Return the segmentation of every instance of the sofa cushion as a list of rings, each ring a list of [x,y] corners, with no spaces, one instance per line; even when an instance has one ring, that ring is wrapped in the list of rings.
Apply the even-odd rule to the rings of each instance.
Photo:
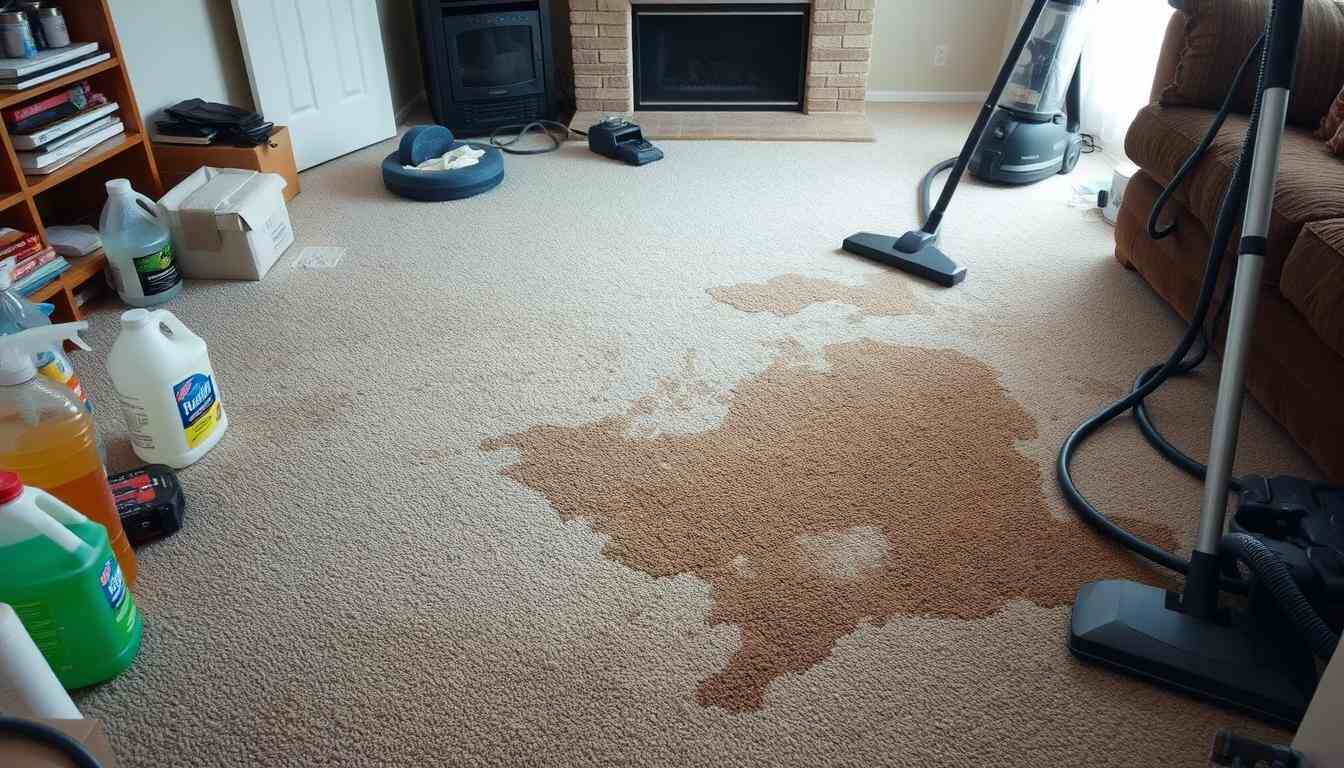
[[[1171,106],[1199,106],[1215,109],[1222,103],[1234,73],[1265,27],[1269,0],[1185,0],[1185,10],[1176,16],[1184,21],[1184,40],[1172,75],[1161,91],[1160,103]],[[1289,123],[1315,129],[1344,82],[1344,6],[1332,0],[1307,0],[1296,71],[1296,79],[1289,107]],[[1256,85],[1256,70],[1252,69],[1239,88],[1234,104],[1235,111],[1250,113]]]
[[[1265,278],[1277,285],[1282,266],[1301,228],[1310,222],[1344,218],[1344,166],[1308,129],[1288,128],[1282,145],[1279,176],[1271,219]],[[1166,185],[1198,144],[1215,114],[1204,109],[1150,105],[1141,110],[1126,136],[1126,151],[1131,159],[1161,183]],[[1248,120],[1245,116],[1230,115],[1207,154],[1183,184],[1175,197],[1186,205],[1210,234],[1213,230],[1222,198],[1232,177],[1232,168],[1239,158]]]
[[[1304,227],[1284,265],[1280,285],[1282,294],[1305,318],[1309,326],[1337,353],[1344,356],[1344,219],[1311,223]]]

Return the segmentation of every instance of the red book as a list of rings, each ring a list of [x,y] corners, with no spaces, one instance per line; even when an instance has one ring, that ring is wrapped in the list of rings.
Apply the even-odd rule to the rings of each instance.
[[[37,101],[4,110],[3,115],[5,122],[12,125],[30,117],[41,113],[65,103],[71,99],[71,91],[76,89],[68,89]]]
[[[0,260],[13,256],[17,258],[21,258],[41,250],[41,241],[36,234],[26,234],[21,238],[11,243],[0,248]]]
[[[14,267],[11,278],[13,284],[16,284],[43,266],[55,260],[57,253],[49,247],[42,250],[35,255],[21,261]]]

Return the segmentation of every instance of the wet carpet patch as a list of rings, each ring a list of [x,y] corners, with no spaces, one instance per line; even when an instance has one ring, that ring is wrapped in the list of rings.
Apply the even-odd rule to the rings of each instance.
[[[696,434],[630,434],[637,412],[577,426],[543,425],[483,442],[483,450],[518,449],[519,461],[503,470],[508,477],[543,494],[563,519],[581,518],[610,538],[603,555],[656,577],[690,573],[711,585],[710,624],[740,627],[741,645],[725,666],[700,683],[698,702],[738,712],[760,708],[771,680],[807,669],[828,657],[837,640],[859,627],[902,615],[976,620],[1018,599],[1048,608],[1070,603],[1080,584],[1100,578],[1152,579],[1145,568],[1076,521],[1055,519],[1043,498],[1041,469],[1016,446],[1036,436],[1033,420],[1001,387],[994,369],[957,351],[898,346],[867,340],[825,347],[826,371],[784,358],[727,395],[728,413],[716,427]],[[1144,538],[1171,548],[1170,530],[1128,519],[1122,523]]]

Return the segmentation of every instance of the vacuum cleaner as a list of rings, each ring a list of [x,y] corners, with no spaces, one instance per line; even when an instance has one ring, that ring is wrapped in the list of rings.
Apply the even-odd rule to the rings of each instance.
[[[1031,184],[1056,174],[1071,172],[1078,162],[1085,142],[1080,131],[1080,59],[1094,0],[1034,0],[959,156],[936,164],[919,182],[921,228],[899,237],[862,232],[844,239],[843,250],[951,287],[964,279],[967,271],[936,247],[940,223],[966,169],[987,182],[1015,185]],[[936,204],[930,211],[931,187],[936,177],[950,168],[952,172]]]
[[[1232,472],[1245,389],[1247,361],[1257,309],[1281,145],[1302,24],[1304,0],[1272,0],[1265,33],[1243,63],[1207,135],[1158,198],[1148,222],[1149,236],[1166,237],[1174,228],[1158,226],[1162,207],[1211,145],[1231,108],[1233,97],[1253,60],[1260,59],[1259,86],[1240,157],[1220,209],[1193,318],[1167,361],[1141,373],[1129,394],[1082,423],[1062,444],[1057,461],[1058,484],[1072,507],[1101,533],[1151,561],[1186,577],[1179,592],[1122,580],[1091,582],[1080,589],[1071,615],[1068,646],[1076,656],[1288,726],[1297,726],[1311,701],[1317,680],[1317,660],[1328,660],[1335,651],[1344,621],[1344,489],[1288,477],[1234,477]],[[1202,510],[1194,552],[1188,561],[1142,540],[1112,522],[1086,499],[1070,476],[1070,462],[1080,445],[1101,426],[1131,411],[1144,437],[1166,458],[1203,481]],[[1223,261],[1238,221],[1241,225],[1235,276],[1212,321],[1217,326],[1227,311],[1227,328],[1207,466],[1186,455],[1158,432],[1143,401],[1172,376],[1193,372],[1212,348],[1206,325]],[[1230,527],[1226,523],[1230,495],[1238,499]]]

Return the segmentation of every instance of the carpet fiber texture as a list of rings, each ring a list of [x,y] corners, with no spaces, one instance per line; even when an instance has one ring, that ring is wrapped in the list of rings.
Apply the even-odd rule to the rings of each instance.
[[[1066,432],[1166,352],[1181,324],[1138,278],[1112,260],[1112,230],[1093,214],[1067,206],[1072,184],[1109,177],[1106,162],[1091,155],[1074,175],[1015,190],[965,183],[944,225],[943,248],[969,266],[965,284],[945,291],[839,253],[848,233],[909,229],[919,174],[958,149],[974,108],[923,105],[874,109],[877,144],[665,142],[665,161],[633,169],[571,144],[551,155],[509,159],[507,180],[493,192],[458,203],[418,204],[391,197],[379,181],[380,145],[306,172],[291,210],[299,241],[262,283],[192,282],[170,308],[208,341],[232,428],[213,453],[181,475],[190,501],[186,529],[143,550],[136,596],[146,621],[139,660],[119,679],[78,696],[85,713],[106,720],[125,766],[736,765],[1084,766],[1199,765],[1217,728],[1229,726],[1279,740],[1287,734],[1071,659],[1064,641],[1071,600],[1080,583],[1112,576],[1164,583],[1166,576],[1103,542],[1069,513],[1054,486],[1052,459]],[[1152,541],[1187,552],[1196,526],[1199,485],[1157,460],[1127,422],[1104,432],[1077,459],[1077,473],[1099,504]],[[1215,383],[1212,373],[1173,384],[1152,401],[1155,419],[1182,444],[1202,455]],[[134,463],[101,358],[117,334],[114,312],[94,317],[95,354],[78,356],[115,469]],[[1252,406],[1244,423],[1240,470],[1314,472],[1283,434]]]

